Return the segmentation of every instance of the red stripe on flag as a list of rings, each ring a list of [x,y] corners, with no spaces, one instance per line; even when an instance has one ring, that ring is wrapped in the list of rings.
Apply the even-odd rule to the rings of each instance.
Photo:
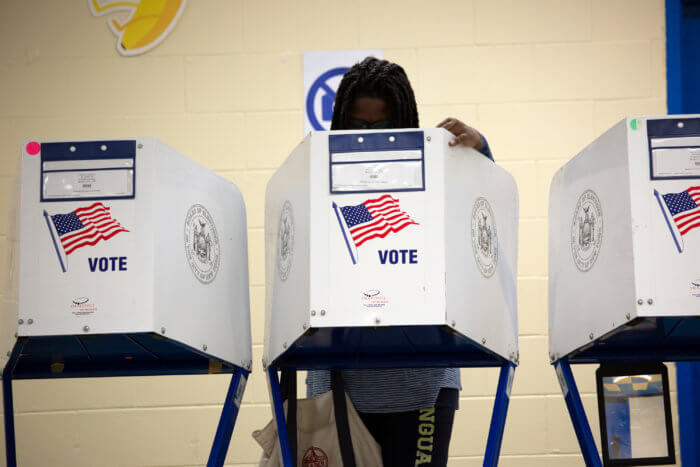
[[[91,210],[96,207],[101,207],[105,209],[110,209],[106,207],[100,202],[96,202],[91,205],[86,207],[76,209],[75,211],[77,215],[78,214]]]
[[[696,228],[700,227],[700,219],[698,219],[692,224],[688,226],[683,230],[680,230],[681,235],[684,235],[690,231]]]
[[[123,228],[120,224],[114,223],[105,228],[101,229],[94,229],[86,230],[83,235],[73,238],[66,242],[62,242],[65,248],[68,248],[77,243],[80,242],[86,238],[91,238],[101,234],[105,234],[109,233],[115,229],[119,229]]]
[[[677,222],[677,227],[678,225],[679,230],[684,228],[689,224],[691,224],[700,220],[700,212],[696,212],[695,215],[689,218],[683,220],[683,222]]]
[[[108,235],[101,235],[93,241],[86,241],[77,245],[66,251],[67,255],[71,253],[77,249],[81,247],[90,245],[92,246],[96,244],[101,240],[107,240],[111,238],[117,234],[121,232],[128,232],[124,229],[120,229],[115,231]]]
[[[686,211],[675,216],[674,219],[677,223],[689,217],[694,216],[700,213],[700,208],[696,208],[689,211]]]
[[[396,233],[402,230],[409,225],[418,224],[414,222],[410,221],[398,227],[388,226],[388,229],[381,232],[374,233],[373,235],[364,238],[360,241],[355,244],[359,247],[367,241],[374,238],[384,238],[392,232]]]

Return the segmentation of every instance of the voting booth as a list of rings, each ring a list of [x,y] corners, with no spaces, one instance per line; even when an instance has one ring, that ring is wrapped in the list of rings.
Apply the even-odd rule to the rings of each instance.
[[[659,422],[666,421],[667,428],[650,437],[662,443],[651,454],[643,433],[634,431],[636,424],[625,417],[626,429],[615,435],[611,422],[603,425],[603,455],[606,465],[627,465],[635,459],[648,463],[674,463],[673,440],[670,431],[670,407],[660,388],[665,367],[658,363],[666,361],[697,360],[700,356],[700,115],[627,118],[618,123],[580,152],[553,176],[549,205],[549,320],[550,352],[587,465],[600,465],[600,460],[586,419],[569,365],[580,363],[601,363],[599,375],[599,397],[601,421],[614,415],[611,396],[621,397],[626,411],[639,402],[629,390],[643,390],[645,396],[657,396]],[[643,367],[637,371],[627,371],[624,366]],[[657,364],[658,369],[643,370],[649,364]]]
[[[15,465],[12,395],[12,379],[63,378],[144,375],[229,373],[233,376],[208,465],[222,465],[251,364],[246,216],[241,192],[231,183],[154,138],[137,139],[26,142],[21,151],[21,172],[15,234],[11,235],[8,266],[11,286],[4,303],[2,353],[5,428],[8,465]]]
[[[493,366],[502,368],[485,465],[496,465],[514,369],[518,361],[516,280],[518,212],[518,195],[514,178],[483,155],[470,148],[447,146],[453,135],[443,129],[414,129],[406,130],[313,132],[305,138],[271,178],[266,191],[266,316],[264,361],[270,380],[280,439],[286,436],[277,371],[282,368],[307,369],[340,368],[396,368]],[[292,465],[287,451],[284,465]]]

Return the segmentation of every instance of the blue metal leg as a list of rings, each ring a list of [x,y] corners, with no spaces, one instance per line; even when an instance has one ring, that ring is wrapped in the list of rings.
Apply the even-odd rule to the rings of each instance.
[[[564,360],[558,360],[554,365],[562,390],[564,397],[581,450],[585,462],[588,467],[602,467],[602,463],[586,416],[576,384],[568,362]]]
[[[681,458],[682,465],[700,465],[700,401],[698,397],[700,390],[700,362],[676,362],[676,368],[677,380],[678,418]]]
[[[270,366],[267,370],[270,395],[273,405],[273,412],[276,424],[283,461],[284,467],[293,467],[293,462],[287,429],[286,420],[281,391],[279,379],[276,367]]]
[[[507,414],[515,368],[515,364],[509,363],[501,367],[497,389],[491,421],[483,465],[486,467],[494,467],[498,465]]]
[[[223,467],[226,456],[245,388],[249,372],[237,366],[231,380],[212,447],[207,465],[209,467]]]
[[[2,376],[3,403],[6,452],[6,463],[7,467],[17,467],[15,437],[13,400],[12,387],[12,379],[15,368],[23,347],[27,338],[21,338],[15,343],[9,359],[3,371]]]

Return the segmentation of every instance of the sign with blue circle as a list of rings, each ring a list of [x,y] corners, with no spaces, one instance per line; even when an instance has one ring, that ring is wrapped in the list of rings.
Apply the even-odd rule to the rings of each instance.
[[[343,75],[350,69],[347,67],[338,67],[329,70],[319,76],[314,82],[309,90],[306,100],[306,114],[313,130],[321,131],[329,129],[330,123],[332,119],[333,106],[337,90],[328,83],[332,78]],[[320,114],[316,112],[316,99],[320,97]]]
[[[348,51],[330,51],[304,52],[304,84],[305,90],[304,97],[305,133],[312,131],[322,131],[330,129],[337,88],[344,74],[349,70],[351,66],[369,56],[382,58],[382,52],[375,50],[352,50]]]

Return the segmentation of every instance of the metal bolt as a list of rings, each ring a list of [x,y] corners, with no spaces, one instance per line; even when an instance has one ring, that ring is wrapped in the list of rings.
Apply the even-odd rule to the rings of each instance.
[[[325,310],[321,310],[321,313],[320,311],[321,316],[325,316],[326,312]]]
[[[316,315],[316,311],[314,310],[311,311],[311,316],[315,316]]]
[[[625,316],[627,320],[631,319],[631,314],[629,313],[628,312]]]
[[[375,318],[375,324],[380,324],[381,320],[380,322],[380,318]]]
[[[203,344],[202,348],[205,352],[206,351],[208,347],[207,346],[206,344]]]
[[[9,351],[8,350],[6,354],[8,358],[9,357],[11,356],[11,352]]]
[[[395,142],[395,138],[394,136],[390,136],[389,139],[390,142]]]
[[[364,138],[362,137],[358,137],[357,139],[358,143],[362,143],[364,142]]]
[[[431,140],[431,136],[427,136],[426,139],[429,143]]]
[[[33,324],[34,320],[33,322],[33,319],[29,318],[31,319],[28,319],[27,323],[30,325]]]
[[[594,338],[594,334],[592,333],[589,334],[589,339],[593,340]]]
[[[83,328],[84,333],[85,332],[89,332],[90,330],[89,326],[85,325]]]
[[[160,332],[162,333],[160,334],[164,334],[166,333],[166,329],[165,327],[161,327]]]
[[[485,337],[481,339],[482,344],[484,344],[488,341],[487,340]]]
[[[143,144],[139,143],[137,146],[138,149],[142,149],[143,148]]]
[[[285,348],[285,350],[288,346],[287,342],[284,342],[283,344],[283,348]]]
[[[648,304],[651,305],[654,303],[653,299],[649,298],[647,301]]]
[[[19,326],[20,325],[24,324],[24,320],[23,319],[19,319],[18,322]]]
[[[306,330],[308,326],[305,322],[302,327],[303,327],[304,330]]]
[[[454,320],[451,321],[451,326],[454,327],[456,326],[456,321]]]
[[[637,304],[639,305],[643,305],[644,302],[643,299],[642,300],[641,298],[637,300]]]

